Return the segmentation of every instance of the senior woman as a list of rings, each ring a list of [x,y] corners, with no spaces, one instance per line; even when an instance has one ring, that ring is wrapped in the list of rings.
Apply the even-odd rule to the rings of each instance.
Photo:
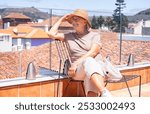
[[[65,15],[58,20],[53,26],[48,33],[50,37],[50,38],[59,40],[67,42],[69,46],[69,50],[71,54],[71,58],[72,62],[71,66],[69,69],[68,73],[73,79],[78,80],[83,80],[84,82],[85,91],[87,96],[93,96],[97,95],[103,97],[111,97],[111,95],[110,93],[104,86],[105,70],[101,61],[101,59],[100,50],[102,46],[101,44],[100,37],[99,33],[93,32],[90,30],[91,26],[89,21],[88,20],[88,12],[82,9],[78,9],[76,10],[70,14]],[[58,29],[61,23],[65,21],[68,21],[73,27],[75,31],[76,32],[71,32],[66,34],[62,33],[59,32]]]

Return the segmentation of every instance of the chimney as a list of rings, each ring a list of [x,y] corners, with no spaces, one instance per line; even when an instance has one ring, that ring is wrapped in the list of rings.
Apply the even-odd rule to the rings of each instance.
[[[48,25],[45,25],[44,27],[44,31],[47,32],[48,32]]]
[[[10,22],[6,22],[5,24],[4,22],[4,29],[6,29],[10,27]]]

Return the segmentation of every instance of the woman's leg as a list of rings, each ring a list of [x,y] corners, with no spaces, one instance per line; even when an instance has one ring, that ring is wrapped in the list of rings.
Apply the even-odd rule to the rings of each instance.
[[[105,89],[104,84],[104,77],[97,73],[93,73],[90,79],[91,79],[92,82],[98,90],[99,94],[101,94],[104,90]]]
[[[96,93],[92,91],[88,91],[87,96],[88,97],[95,97],[99,96],[98,93]]]
[[[73,79],[78,80],[84,80],[84,84],[87,97],[88,96],[94,96],[92,97],[102,94],[105,89],[104,84],[104,79],[105,75],[103,71],[103,66],[97,62],[96,62],[94,58],[90,57],[86,58],[77,68],[77,69],[75,77],[73,77]]]
[[[105,74],[104,73],[105,68],[104,67],[103,63],[102,61],[100,65],[97,61],[96,63],[96,60],[94,58],[90,57],[88,57],[88,59],[87,57],[83,63],[84,70],[86,75],[85,80],[87,82],[86,85],[94,86],[92,87],[94,88],[90,88],[94,90],[93,92],[95,92],[96,89],[96,93],[97,92],[99,96],[107,97],[111,97],[111,95],[109,91],[105,88],[104,83]]]
[[[87,94],[87,97],[94,97],[98,96],[105,97],[112,97],[111,93],[104,87],[104,78],[100,75],[98,73],[94,73],[91,77],[91,80],[90,80],[97,89],[97,92],[96,93],[91,91],[90,90]]]

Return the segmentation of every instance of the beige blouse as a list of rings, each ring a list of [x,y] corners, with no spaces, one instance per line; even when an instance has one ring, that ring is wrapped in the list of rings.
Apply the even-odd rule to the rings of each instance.
[[[92,31],[90,32],[81,38],[77,38],[79,37],[73,32],[66,34],[65,35],[65,41],[68,46],[70,54],[70,56],[73,63],[75,61],[83,55],[87,53],[91,48],[92,44],[96,43],[97,44],[101,46],[100,35],[100,34],[96,32],[92,32]],[[96,60],[100,60],[101,57],[100,52],[95,58]]]

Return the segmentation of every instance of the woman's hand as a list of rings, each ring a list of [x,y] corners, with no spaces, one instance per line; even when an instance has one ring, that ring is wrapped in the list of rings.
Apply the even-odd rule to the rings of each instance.
[[[63,22],[68,21],[68,19],[70,15],[71,14],[67,14],[63,16],[59,19]]]
[[[50,39],[51,38],[55,40],[57,39],[58,40],[64,41],[64,37],[65,37],[64,33],[59,32],[58,29],[62,22],[67,21],[67,19],[70,14],[69,14],[62,16],[52,27],[50,30],[50,31],[47,32]]]
[[[72,65],[71,65],[70,69],[69,67],[68,75],[72,77],[76,76],[75,75],[76,70],[77,66],[78,65],[74,64]]]

